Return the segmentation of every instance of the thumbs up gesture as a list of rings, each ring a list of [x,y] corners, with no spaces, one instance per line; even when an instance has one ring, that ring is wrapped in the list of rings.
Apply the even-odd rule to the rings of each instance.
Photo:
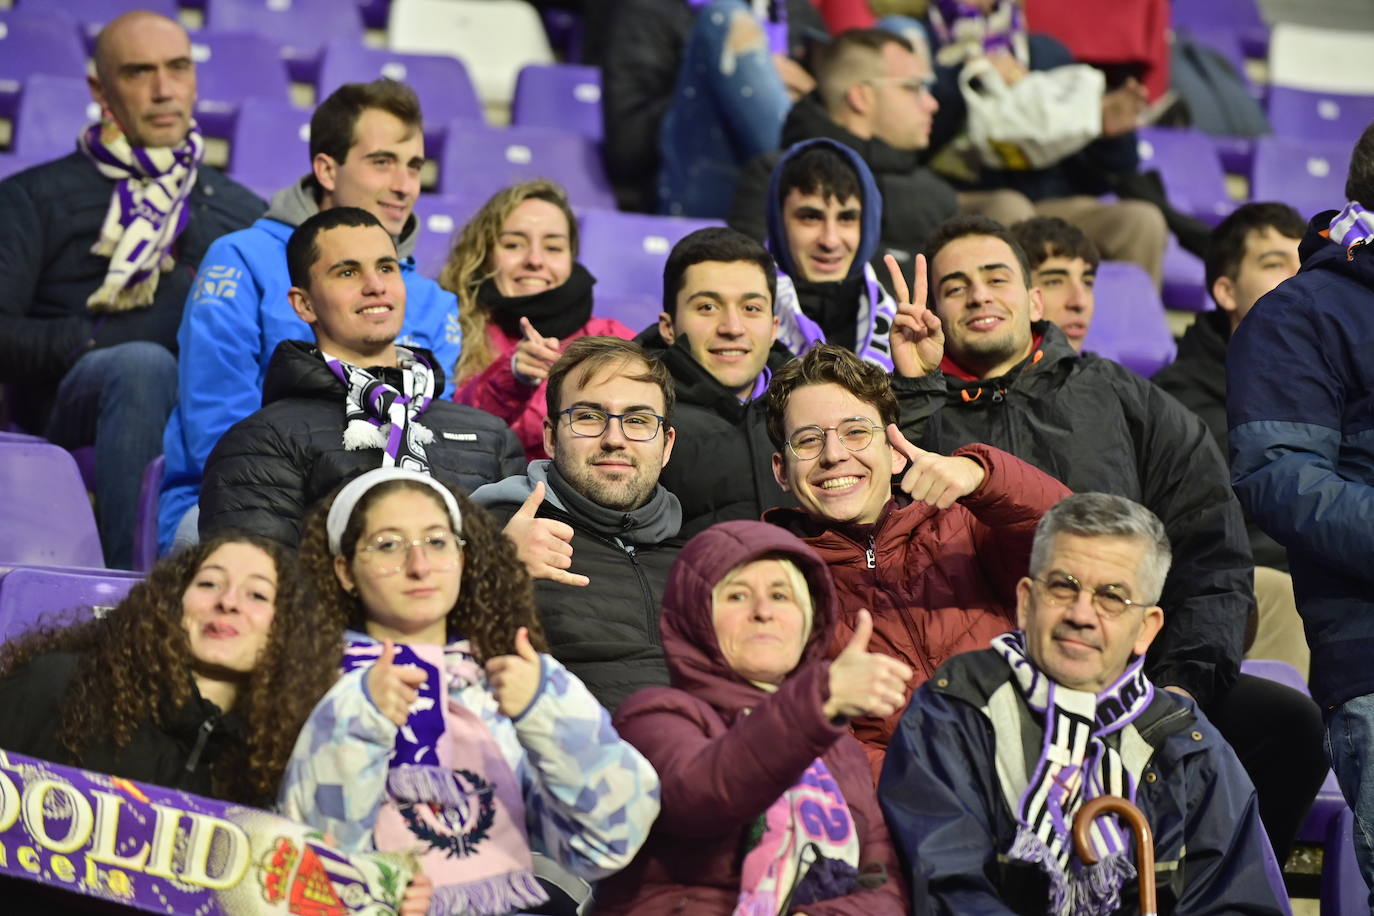
[[[917,254],[915,261],[914,289],[909,287],[895,258],[890,254],[883,257],[892,279],[897,311],[890,333],[889,342],[895,374],[907,377],[921,377],[937,370],[943,357],[944,345],[944,333],[939,319],[926,305],[928,292],[927,265],[924,255]]]
[[[427,679],[426,673],[416,666],[395,664],[396,646],[391,640],[384,640],[382,654],[367,675],[369,692],[374,703],[387,718],[399,727],[405,725],[411,707],[418,698],[418,689]]]
[[[533,649],[526,627],[520,627],[517,631],[515,641],[515,654],[499,656],[488,660],[485,667],[489,682],[501,713],[512,718],[524,711],[533,700],[540,683],[541,665],[539,654]]]
[[[949,508],[957,499],[975,492],[982,484],[986,476],[983,466],[973,459],[947,456],[925,451],[906,440],[894,423],[887,426],[888,440],[898,454],[905,458],[909,466],[903,475],[900,488],[914,499],[943,510]]]
[[[872,617],[868,610],[861,608],[853,635],[843,650],[831,663],[829,674],[829,697],[822,709],[827,718],[863,716],[886,717],[901,708],[905,701],[905,685],[913,677],[913,671],[905,664],[886,655],[868,652],[867,647],[873,631]]]
[[[538,517],[537,513],[545,498],[545,485],[542,481],[537,483],[518,511],[509,519],[502,532],[515,546],[517,555],[532,579],[545,579],[567,585],[582,587],[590,583],[588,577],[569,572],[572,564],[573,550],[571,543],[574,533],[572,527],[558,520]]]
[[[524,337],[516,345],[512,365],[516,375],[531,385],[537,385],[548,377],[549,371],[561,354],[561,346],[558,338],[540,336],[527,317],[523,317],[519,320]]]

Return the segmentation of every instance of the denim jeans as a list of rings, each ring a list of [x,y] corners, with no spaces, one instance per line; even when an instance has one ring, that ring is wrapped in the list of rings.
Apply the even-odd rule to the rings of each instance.
[[[774,65],[761,24],[758,28],[760,40],[738,54],[729,52],[729,35],[735,15],[754,17],[749,5],[738,0],[715,0],[699,10],[682,59],[672,103],[660,127],[659,209],[666,214],[704,218],[723,218],[729,214],[741,166],[757,155],[779,147],[782,126],[791,102]]]
[[[1344,796],[1354,815],[1353,835],[1356,854],[1361,873],[1367,885],[1374,887],[1374,769],[1374,707],[1374,694],[1352,698],[1331,712],[1327,719],[1325,749]],[[1368,900],[1374,911],[1374,891]]]
[[[177,367],[175,357],[161,345],[144,341],[134,341],[88,352],[75,363],[61,381],[46,432],[47,439],[69,450],[94,444],[96,464],[95,478],[96,516],[107,567],[123,569],[132,568],[133,540],[142,476],[147,464],[162,453],[163,431],[177,398]]]

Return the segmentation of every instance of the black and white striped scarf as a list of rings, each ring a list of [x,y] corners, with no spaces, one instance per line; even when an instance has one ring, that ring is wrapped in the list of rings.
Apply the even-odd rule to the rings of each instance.
[[[1135,875],[1126,832],[1115,816],[1101,816],[1092,824],[1091,837],[1098,864],[1084,868],[1073,856],[1072,822],[1083,802],[1102,795],[1116,795],[1134,802],[1140,773],[1131,771],[1118,751],[1103,739],[1133,722],[1153,702],[1154,688],[1143,672],[1143,658],[1137,657],[1114,683],[1098,694],[1065,688],[1038,669],[1026,654],[1024,633],[1016,630],[993,639],[992,646],[1006,659],[1023,700],[1043,723],[1043,740],[1039,758],[1020,796],[1006,798],[1017,819],[1017,834],[1007,855],[1012,859],[1037,864],[1049,877],[1050,895],[1047,912],[1059,916],[1112,913],[1118,910],[1121,885]],[[1023,743],[1022,734],[999,734],[996,740]]]
[[[429,467],[424,445],[434,441],[434,433],[418,421],[433,399],[435,384],[434,371],[423,355],[397,345],[397,365],[401,372],[402,386],[399,390],[366,370],[323,353],[326,364],[347,390],[343,444],[347,451],[381,447],[384,451],[381,467],[397,466],[427,474]]]

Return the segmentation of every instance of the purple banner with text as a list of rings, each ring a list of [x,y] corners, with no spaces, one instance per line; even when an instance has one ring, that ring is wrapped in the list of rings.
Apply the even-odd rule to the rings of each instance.
[[[395,912],[416,865],[411,857],[391,854],[346,855],[327,846],[316,831],[268,812],[65,766],[0,750],[0,873],[149,911],[204,916],[254,914],[309,916],[386,916]]]

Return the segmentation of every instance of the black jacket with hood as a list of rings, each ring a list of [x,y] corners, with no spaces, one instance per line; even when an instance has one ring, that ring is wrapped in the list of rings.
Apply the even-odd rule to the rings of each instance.
[[[678,534],[682,517],[678,498],[659,485],[645,506],[626,512],[603,508],[575,491],[548,459],[530,462],[526,472],[477,489],[471,497],[503,524],[517,512],[538,483],[545,483],[545,497],[536,515],[568,524],[573,529],[571,573],[587,576],[590,584],[578,587],[538,578],[534,583],[536,604],[551,654],[577,676],[606,708],[613,712],[634,690],[669,682],[659,632],[659,611],[667,575],[683,542]]]
[[[1225,694],[1238,677],[1244,631],[1253,602],[1252,563],[1240,507],[1231,489],[1223,462],[1203,423],[1167,393],[1113,361],[1074,351],[1057,327],[1045,320],[1032,325],[1041,342],[1027,359],[1000,378],[964,382],[940,371],[921,378],[894,377],[904,436],[924,448],[945,453],[974,441],[1002,448],[1057,478],[1075,492],[1102,491],[1137,501],[1153,511],[1164,524],[1173,549],[1173,561],[1159,603],[1165,611],[1165,626],[1147,654],[1147,673],[1158,686],[1182,686],[1206,709],[1213,698]]]
[[[264,381],[263,408],[228,429],[207,460],[200,498],[200,533],[203,538],[229,528],[258,533],[293,547],[298,543],[305,510],[337,486],[360,472],[381,466],[381,448],[346,450],[343,444],[346,393],[341,382],[326,365],[312,342],[284,340],[274,353]],[[419,421],[434,432],[434,441],[424,446],[432,475],[466,491],[519,472],[524,463],[523,448],[505,423],[483,411],[435,397]],[[435,367],[435,391],[443,390],[444,372]],[[400,370],[372,370],[384,378]],[[410,348],[432,360],[432,354],[421,348]]]
[[[676,496],[682,507],[681,537],[686,539],[718,522],[734,520],[758,520],[765,510],[780,506],[795,507],[795,499],[780,488],[773,474],[771,461],[774,449],[766,429],[766,400],[762,396],[744,404],[693,358],[683,336],[672,346],[665,344],[655,324],[640,334],[635,341],[663,361],[675,381],[676,401],[671,422],[676,434],[671,461],[662,470],[659,483]],[[776,371],[791,358],[787,351],[775,343],[768,356],[767,371]]]
[[[878,257],[889,250],[904,263],[923,250],[929,237],[940,223],[958,213],[958,206],[954,187],[924,166],[921,151],[900,151],[877,138],[861,139],[832,120],[814,94],[797,102],[789,113],[781,135],[784,148],[807,139],[828,138],[858,152],[872,173],[884,204]],[[768,199],[771,174],[782,153],[766,153],[749,162],[742,171],[728,225],[763,242],[768,236],[768,215],[775,204]],[[881,282],[887,283],[886,271],[876,264]]]

